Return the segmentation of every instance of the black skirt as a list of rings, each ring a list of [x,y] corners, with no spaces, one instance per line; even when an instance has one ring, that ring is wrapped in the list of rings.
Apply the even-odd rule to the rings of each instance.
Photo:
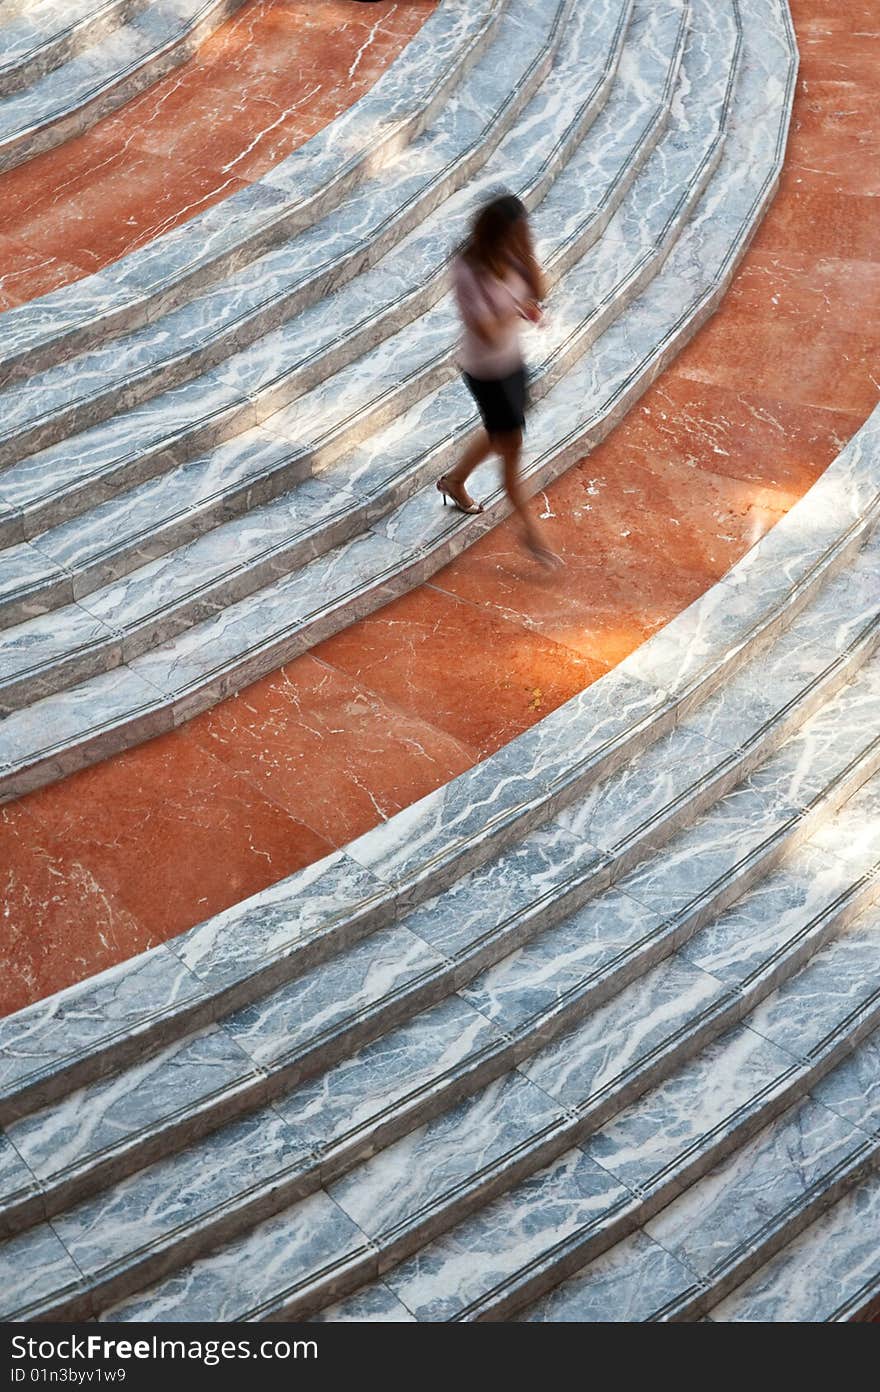
[[[485,428],[490,437],[523,430],[527,406],[527,374],[524,366],[504,378],[490,380],[477,379],[463,372],[464,380],[477,405]]]

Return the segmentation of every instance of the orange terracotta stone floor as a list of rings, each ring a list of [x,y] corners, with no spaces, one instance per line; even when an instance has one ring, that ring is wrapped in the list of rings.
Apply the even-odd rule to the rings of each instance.
[[[83,135],[0,176],[0,310],[23,302],[96,271],[262,176],[367,91],[433,12],[437,0],[383,0],[369,7],[350,0],[251,0],[201,46],[195,57]]]
[[[524,557],[512,525],[502,525],[427,584],[174,733],[33,795],[0,813],[0,860],[4,906],[0,945],[0,1009],[8,1011],[184,929],[345,842],[489,754],[592,681],[704,591],[801,496],[873,410],[880,388],[880,202],[875,154],[880,132],[880,34],[873,3],[793,0],[803,65],[783,187],[718,314],[610,438],[539,499],[549,540],[567,559],[562,574],[546,575]]]

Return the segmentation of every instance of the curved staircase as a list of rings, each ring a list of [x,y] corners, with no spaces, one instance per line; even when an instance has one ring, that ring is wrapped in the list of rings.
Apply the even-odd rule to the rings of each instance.
[[[880,1291],[880,1245],[867,1223],[880,1190],[880,410],[802,501],[711,590],[613,671],[493,756],[339,852],[167,944],[0,1022],[0,1269],[4,1319],[219,1320],[460,1320],[841,1319],[863,1314]],[[714,309],[774,192],[784,150],[797,59],[787,6],[779,0],[445,2],[370,96],[261,183],[96,277],[4,315],[0,503],[0,783],[7,799],[172,726],[426,577],[505,513],[497,491],[481,520],[443,516],[432,480],[476,426],[450,360],[454,327],[441,267],[479,192],[503,181],[526,197],[553,283],[548,329],[534,338],[536,410],[527,471],[537,489],[602,439]]]
[[[81,133],[191,57],[199,45],[243,4],[243,0],[41,0],[23,7],[12,2],[0,13],[0,171],[9,169]]]
[[[84,298],[101,294],[107,273],[7,314],[0,512],[3,629],[0,634],[0,795],[12,796],[175,725],[420,580],[479,534],[438,511],[432,480],[476,426],[450,357],[455,335],[442,261],[465,225],[476,191],[506,177],[535,205],[536,228],[556,282],[553,325],[536,343],[535,395],[544,397],[530,481],[537,488],[604,433],[715,303],[778,173],[792,71],[787,31],[778,33],[777,127],[715,262],[707,255],[688,284],[688,243],[714,213],[707,181],[735,171],[719,161],[730,137],[742,56],[740,11],[703,3],[571,5],[512,1],[468,13],[468,28],[456,33],[462,80],[406,150],[366,179],[375,151],[362,145],[373,121],[357,107],[382,100],[383,82],[320,138],[271,173],[272,185],[297,189],[289,199],[260,183],[122,262],[95,325],[71,325]],[[389,74],[389,129],[411,124],[418,86],[400,75],[429,53],[438,70],[419,69],[429,106],[447,78],[449,58],[425,37],[442,6]],[[147,315],[149,323],[70,357],[71,339]],[[310,179],[319,184],[322,217],[258,255],[308,215]],[[349,167],[339,168],[338,147],[357,136]],[[632,335],[639,314],[658,315],[645,335]],[[482,526],[502,515],[504,502],[495,495]],[[324,182],[329,161],[339,173],[335,188]]]

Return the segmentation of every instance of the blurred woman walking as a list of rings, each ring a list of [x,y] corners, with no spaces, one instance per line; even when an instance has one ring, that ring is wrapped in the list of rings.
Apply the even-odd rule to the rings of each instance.
[[[468,238],[453,262],[453,284],[463,328],[458,361],[465,380],[478,408],[484,428],[456,466],[437,481],[438,490],[462,512],[475,515],[484,509],[470,497],[465,484],[475,468],[494,452],[502,459],[504,487],[523,525],[525,543],[533,555],[547,566],[558,564],[558,558],[542,542],[540,532],[527,507],[520,471],[527,398],[527,378],[520,340],[522,322],[540,323],[545,282],[535,255],[526,209],[517,197],[506,195],[494,198],[477,213]]]

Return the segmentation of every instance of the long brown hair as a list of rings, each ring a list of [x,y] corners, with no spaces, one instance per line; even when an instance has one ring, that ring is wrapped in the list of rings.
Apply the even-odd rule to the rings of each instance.
[[[519,198],[511,194],[505,194],[494,198],[483,206],[475,216],[467,239],[461,249],[461,254],[467,263],[476,269],[484,269],[497,276],[502,277],[509,264],[509,258],[506,250],[511,229],[519,221],[527,218],[527,210]]]

